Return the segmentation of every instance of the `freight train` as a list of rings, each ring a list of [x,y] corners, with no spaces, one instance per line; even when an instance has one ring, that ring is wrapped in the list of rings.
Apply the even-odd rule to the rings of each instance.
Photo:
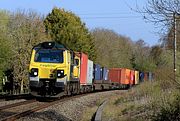
[[[105,67],[101,67],[99,64],[95,64],[93,61],[88,58],[88,55],[81,52],[75,52],[62,45],[55,42],[43,42],[33,47],[32,52],[29,70],[29,81],[30,91],[32,95],[39,96],[51,96],[49,97],[64,95],[69,95],[76,94],[98,90],[111,89],[128,88],[145,80],[149,77],[151,79],[150,74],[123,68],[111,68],[109,69]]]

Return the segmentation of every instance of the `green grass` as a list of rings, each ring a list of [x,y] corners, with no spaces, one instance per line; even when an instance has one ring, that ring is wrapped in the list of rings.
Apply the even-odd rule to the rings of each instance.
[[[91,120],[99,106],[103,101],[103,98],[100,98],[94,102],[94,105],[88,106],[83,112],[83,114],[80,121],[91,121]]]
[[[119,121],[142,121],[146,120],[159,121],[170,121],[170,119],[177,120],[180,115],[180,90],[176,88],[173,85],[172,81],[167,81],[159,80],[161,81],[147,82],[141,83],[141,84],[131,89],[126,93],[124,95],[120,95],[115,97],[112,97],[110,102],[108,103],[103,112],[103,117],[108,121],[108,120]]]
[[[90,107],[85,110],[82,117],[81,116],[81,121],[91,121],[92,118],[98,107],[96,106],[92,106],[94,107]]]

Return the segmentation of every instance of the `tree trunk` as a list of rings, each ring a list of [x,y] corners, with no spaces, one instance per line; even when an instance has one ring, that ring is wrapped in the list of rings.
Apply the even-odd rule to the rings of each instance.
[[[23,82],[25,81],[21,80],[20,93],[23,93],[24,92],[23,87]]]

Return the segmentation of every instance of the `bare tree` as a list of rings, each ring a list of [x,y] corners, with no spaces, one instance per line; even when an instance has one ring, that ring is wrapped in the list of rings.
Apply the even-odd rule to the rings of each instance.
[[[138,9],[138,13],[139,11],[143,15],[146,20],[152,22],[159,28],[160,28],[160,31],[163,35],[162,39],[161,39],[164,46],[165,47],[168,49],[173,49],[174,51],[174,60],[171,62],[175,62],[172,64],[174,67],[174,79],[172,80],[176,80],[176,74],[177,66],[176,68],[177,62],[175,61],[177,61],[176,57],[177,53],[176,50],[180,51],[180,20],[180,0],[148,0],[148,1],[145,7],[144,6],[142,10]]]
[[[145,19],[151,22],[152,22],[157,25],[161,25],[162,26],[163,24],[163,27],[168,27],[172,25],[173,21],[173,15],[174,13],[179,14],[180,14],[180,1],[178,0],[148,0],[147,4],[142,8],[144,9],[139,9],[138,7],[138,12],[142,13]]]
[[[176,25],[178,26],[176,32],[177,30],[177,35],[180,34],[179,24],[180,24],[179,20],[180,10],[180,0],[148,0],[146,6],[145,6],[142,8],[141,8],[137,6],[137,12],[141,13],[144,17],[145,20],[149,22],[153,22],[158,29],[158,33],[161,35],[161,39],[159,40],[163,43],[162,44],[172,48],[173,46],[173,42],[172,41],[174,38],[172,34],[173,33],[174,33],[173,27],[174,25],[174,15],[176,15],[177,23]],[[180,42],[177,38],[177,44],[180,43]]]

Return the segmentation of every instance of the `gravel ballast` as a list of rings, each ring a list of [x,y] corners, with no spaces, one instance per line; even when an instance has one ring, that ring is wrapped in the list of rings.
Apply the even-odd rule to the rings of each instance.
[[[8,105],[20,102],[27,101],[24,99],[19,99],[15,100],[3,101],[0,102],[0,107],[7,105]]]
[[[21,118],[17,120],[19,121],[55,121],[78,121],[80,120],[84,110],[89,107],[97,104],[97,101],[104,100],[102,99],[107,99],[108,97],[121,94],[124,91],[120,90],[116,90],[114,91],[110,91],[95,93],[90,94],[82,97],[69,100],[65,102],[61,102],[59,103],[42,110],[38,112],[36,112],[32,114]]]

